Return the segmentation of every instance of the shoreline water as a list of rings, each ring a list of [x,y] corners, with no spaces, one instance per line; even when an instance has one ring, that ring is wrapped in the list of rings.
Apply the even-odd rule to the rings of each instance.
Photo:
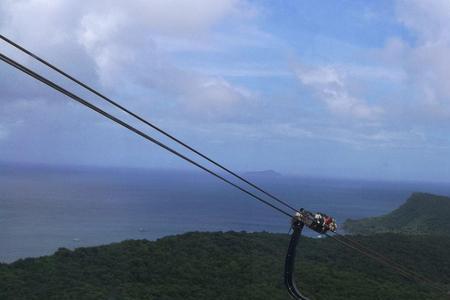
[[[93,246],[130,239],[145,239],[154,240],[160,237],[192,231],[265,231],[279,233],[288,233],[290,221],[284,216],[239,192],[206,175],[197,172],[158,170],[118,170],[79,168],[43,168],[34,166],[29,168],[0,168],[0,262],[10,262],[20,258],[51,254],[60,247],[72,248],[84,246]],[[256,176],[252,180],[297,207],[304,207],[313,211],[322,211],[335,217],[341,223],[348,218],[355,219],[380,215],[393,210],[403,203],[412,192],[419,191],[450,195],[450,185],[410,183],[393,183],[335,179],[327,179],[284,176]]]

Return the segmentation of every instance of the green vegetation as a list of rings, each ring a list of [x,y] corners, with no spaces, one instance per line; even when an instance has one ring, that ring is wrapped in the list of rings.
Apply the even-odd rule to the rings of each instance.
[[[52,256],[20,260],[11,264],[0,264],[0,299],[172,299],[233,299],[289,299],[283,284],[283,267],[289,236],[284,234],[227,232],[223,233],[192,233],[164,238],[154,242],[143,240],[131,240],[105,246],[81,248],[74,250],[60,249]],[[319,239],[303,238],[299,246],[297,283],[313,299],[449,299],[444,295],[439,295],[427,286],[406,280],[382,265],[343,247],[332,239]],[[450,241],[449,237],[412,236],[389,234],[356,237],[360,242],[391,257],[395,261],[426,275],[441,285],[450,282]]]
[[[344,228],[347,232],[357,234],[362,234],[385,233],[389,232],[394,233],[417,234],[450,235],[450,198],[436,195],[421,193],[413,193],[407,201],[407,202],[392,212],[384,216],[369,218],[358,220],[347,220],[344,224]]]

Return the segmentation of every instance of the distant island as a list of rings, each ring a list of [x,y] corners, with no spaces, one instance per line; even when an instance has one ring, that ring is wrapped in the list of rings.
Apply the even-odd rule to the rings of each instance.
[[[131,240],[99,247],[79,248],[73,251],[62,248],[52,255],[46,257],[22,259],[10,264],[0,264],[0,299],[106,299],[149,299],[170,300],[251,299],[285,300],[289,298],[283,284],[283,263],[289,239],[288,234],[229,232],[218,233],[191,233],[163,238],[157,241]],[[311,299],[343,299],[350,300],[373,299],[447,299],[445,295],[439,294],[428,286],[407,280],[380,264],[344,247],[331,239],[302,238],[299,245],[297,283]],[[436,284],[443,286],[450,281],[450,237],[413,236],[390,234],[354,237],[361,243],[385,254],[395,261],[431,278]]]
[[[386,215],[358,220],[347,220],[342,226],[348,233],[365,235],[377,233],[393,233],[439,235],[450,236],[450,198],[448,197],[424,193],[413,193],[405,203],[397,209]]]

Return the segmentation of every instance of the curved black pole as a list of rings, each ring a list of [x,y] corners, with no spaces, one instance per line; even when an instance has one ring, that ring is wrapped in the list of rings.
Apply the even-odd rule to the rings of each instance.
[[[296,248],[303,228],[305,224],[298,220],[294,220],[292,226],[293,231],[289,245],[288,251],[286,256],[285,265],[285,272],[284,274],[285,284],[292,299],[309,300],[309,298],[305,297],[298,289],[294,281],[294,272],[295,266]]]

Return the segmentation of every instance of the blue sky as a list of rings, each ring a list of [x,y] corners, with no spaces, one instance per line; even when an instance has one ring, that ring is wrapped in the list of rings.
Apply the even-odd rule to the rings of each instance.
[[[450,4],[446,1],[253,1],[224,0],[162,1],[89,1],[81,4],[73,0],[24,0],[20,1],[2,0],[0,4],[0,32],[38,53],[226,165],[240,171],[273,169],[283,173],[319,176],[384,179],[448,181],[450,177],[449,150],[450,86],[447,82],[450,74]],[[183,162],[16,72],[4,64],[0,68],[0,161],[59,164],[125,166],[151,168],[191,168]],[[134,121],[1,43],[0,51],[13,57],[138,126]]]

